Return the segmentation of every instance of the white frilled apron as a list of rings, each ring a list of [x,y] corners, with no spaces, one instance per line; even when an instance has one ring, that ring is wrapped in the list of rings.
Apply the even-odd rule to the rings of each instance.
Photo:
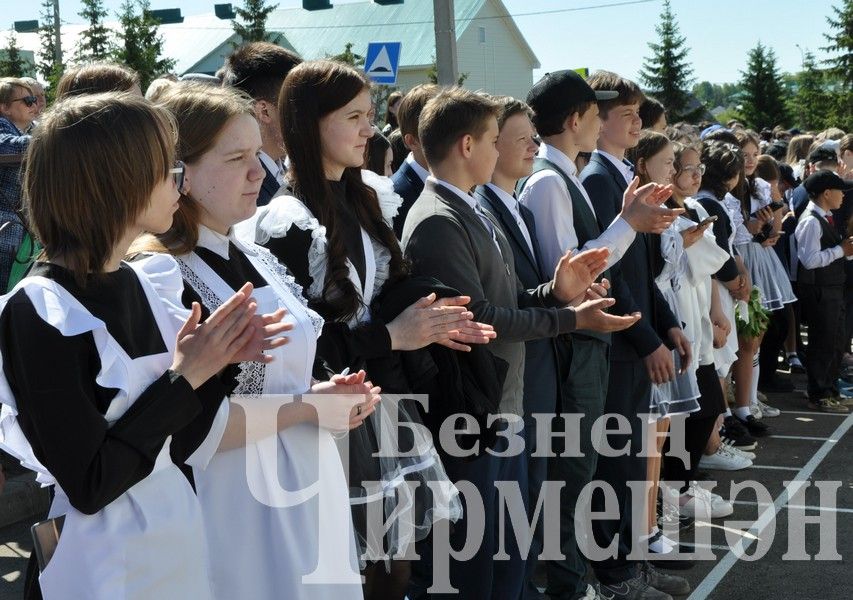
[[[24,466],[37,472],[37,479],[44,485],[55,485],[55,497],[48,516],[67,515],[56,551],[39,579],[44,599],[131,600],[172,599],[178,600],[211,598],[202,517],[197,499],[185,477],[170,460],[168,439],[158,456],[152,473],[94,515],[86,515],[70,506],[68,498],[45,467],[39,463],[18,424],[15,400],[0,369],[0,446],[18,458]],[[109,424],[115,423],[149,385],[162,375],[172,363],[177,330],[181,323],[180,312],[169,310],[137,266],[131,265],[136,270],[167,348],[162,354],[131,359],[107,330],[103,322],[95,317],[72,295],[52,280],[41,277],[24,278],[3,300],[1,310],[9,296],[23,288],[42,319],[68,337],[92,331],[101,362],[101,370],[96,377],[98,385],[119,390],[104,416]],[[179,278],[171,284],[181,285]]]
[[[350,511],[347,484],[336,444],[329,431],[308,423],[295,425],[247,447],[217,453],[207,462],[190,460],[208,534],[214,596],[219,599],[356,600],[362,597]],[[244,407],[260,400],[251,396],[275,394],[300,394],[310,390],[317,338],[322,330],[323,319],[308,308],[298,284],[266,249],[231,238],[269,285],[253,291],[259,314],[270,313],[282,307],[288,311],[285,320],[295,325],[285,346],[268,352],[276,359],[268,365],[243,362],[234,395]],[[212,311],[236,292],[194,252],[178,258],[184,278],[198,292],[206,306]],[[221,434],[210,436],[202,446],[218,445]]]

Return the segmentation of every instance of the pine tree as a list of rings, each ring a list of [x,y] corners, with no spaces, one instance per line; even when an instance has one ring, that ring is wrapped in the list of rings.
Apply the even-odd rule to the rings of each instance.
[[[234,9],[237,15],[241,19],[242,23],[238,22],[236,19],[231,22],[235,33],[240,37],[243,43],[258,41],[271,41],[272,37],[266,30],[266,22],[269,14],[277,8],[278,4],[268,6],[265,0],[243,0],[243,7]]]
[[[797,89],[791,102],[791,113],[796,117],[799,128],[807,130],[821,130],[833,124],[829,122],[831,118],[833,99],[827,89],[826,75],[818,68],[814,54],[808,50],[805,54],[801,72],[797,74],[796,79]]]
[[[693,83],[692,72],[687,56],[689,49],[685,46],[686,38],[681,34],[670,5],[669,0],[665,0],[660,22],[655,28],[660,39],[659,43],[648,43],[653,55],[645,60],[640,75],[641,81],[649,90],[667,109],[670,121],[691,120],[698,117],[702,111],[688,111],[688,105],[691,99],[688,91]]]
[[[161,57],[164,43],[163,38],[158,32],[159,22],[150,15],[150,0],[124,0],[119,17],[121,28],[118,35],[121,41],[114,54],[114,58],[139,73],[141,86],[144,91],[153,79],[171,70],[175,64],[175,60]]]
[[[10,29],[7,42],[7,46],[3,49],[4,56],[0,60],[0,75],[10,77],[22,77],[28,75],[30,64],[22,55],[17,45],[17,40],[14,29]]]
[[[64,69],[64,65],[56,63],[56,30],[54,20],[54,0],[42,0],[41,25],[38,31],[41,45],[38,55],[37,71],[48,84],[45,90],[47,101],[52,102],[56,87]]]
[[[750,127],[757,130],[767,127],[771,128],[777,125],[786,125],[788,121],[787,109],[785,104],[782,79],[777,66],[775,52],[770,48],[766,47],[759,41],[756,46],[748,54],[749,59],[746,72],[742,72],[742,83],[744,90],[744,95],[741,112],[746,123]]]
[[[365,57],[357,54],[352,51],[354,44],[351,42],[346,42],[344,51],[335,55],[326,55],[327,58],[334,61],[344,63],[354,67],[364,67]]]
[[[836,102],[832,115],[834,121],[833,125],[849,131],[853,129],[853,0],[841,0],[840,6],[833,7],[833,16],[827,17],[832,33],[823,35],[829,44],[821,49],[835,55],[824,62],[829,66],[830,73],[840,80],[841,88],[835,96]]]
[[[75,58],[79,62],[102,60],[108,58],[111,52],[110,30],[105,26],[103,21],[108,13],[104,6],[104,0],[80,0],[83,7],[79,14],[89,26],[81,34]]]

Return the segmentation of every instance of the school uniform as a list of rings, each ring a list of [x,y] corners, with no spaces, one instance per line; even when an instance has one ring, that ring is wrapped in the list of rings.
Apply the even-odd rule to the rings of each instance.
[[[808,324],[809,341],[805,364],[808,380],[808,395],[811,400],[822,400],[835,394],[834,382],[838,375],[841,356],[844,350],[845,333],[843,324],[845,314],[844,291],[846,279],[844,254],[841,245],[842,239],[835,229],[831,213],[810,200],[799,221],[795,231],[798,248],[798,285],[804,321]]]
[[[631,421],[631,435],[607,436],[611,447],[621,447],[630,441],[629,456],[612,457],[599,456],[595,477],[612,485],[619,503],[620,517],[614,520],[593,522],[592,530],[600,547],[607,547],[618,534],[620,540],[617,557],[593,563],[597,577],[604,583],[617,583],[635,577],[637,562],[626,559],[632,546],[631,507],[641,499],[632,498],[625,482],[646,479],[646,459],[638,456],[643,447],[642,432],[645,425],[635,415],[648,412],[652,387],[643,360],[668,339],[668,330],[679,325],[654,282],[649,234],[639,234],[614,269],[614,279],[623,281],[626,287],[615,289],[613,311],[618,314],[643,313],[640,321],[631,327],[612,336],[610,375],[604,413],[620,413]],[[581,175],[581,180],[595,207],[599,225],[611,222],[621,209],[623,194],[633,176],[633,165],[597,150]],[[603,495],[595,494],[592,499],[592,510],[603,510]]]
[[[401,239],[406,217],[412,206],[422,192],[429,172],[415,160],[413,154],[410,152],[399,168],[391,177],[395,192],[403,199],[393,223],[393,228],[397,238]]]
[[[262,150],[258,156],[265,171],[265,175],[257,201],[257,206],[262,206],[267,205],[280,188],[285,182],[284,176],[286,172],[285,168],[281,160],[276,161]]]

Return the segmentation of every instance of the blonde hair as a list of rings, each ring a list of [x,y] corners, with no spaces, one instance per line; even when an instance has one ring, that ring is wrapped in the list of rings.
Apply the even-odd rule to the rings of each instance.
[[[2,77],[0,80],[0,104],[7,105],[14,100],[14,97],[16,86],[27,90],[32,96],[33,92],[31,86],[25,81],[23,79],[10,77]]]

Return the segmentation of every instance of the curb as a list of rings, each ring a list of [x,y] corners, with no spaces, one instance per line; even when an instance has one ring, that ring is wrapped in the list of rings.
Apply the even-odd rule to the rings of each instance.
[[[43,487],[35,481],[35,473],[29,472],[11,477],[6,481],[4,490],[0,497],[0,529],[26,519],[38,519],[47,513],[50,505],[49,489]]]

